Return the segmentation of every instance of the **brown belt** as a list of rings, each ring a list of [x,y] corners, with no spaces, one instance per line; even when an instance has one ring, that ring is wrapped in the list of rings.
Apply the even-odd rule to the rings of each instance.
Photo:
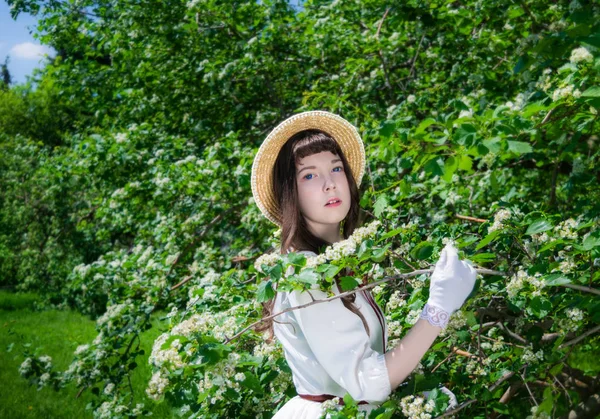
[[[298,396],[304,399],[311,401],[318,402],[322,402],[333,399],[333,398],[338,397],[339,397],[339,404],[344,406],[344,402],[342,397],[331,395],[326,394],[320,395],[310,395],[298,394]],[[368,404],[368,402],[366,401],[359,401],[358,403],[359,405]]]

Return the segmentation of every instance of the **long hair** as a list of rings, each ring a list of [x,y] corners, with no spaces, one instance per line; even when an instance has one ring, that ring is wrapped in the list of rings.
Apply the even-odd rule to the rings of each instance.
[[[329,151],[341,159],[348,182],[351,199],[350,208],[347,215],[341,224],[343,239],[348,238],[360,223],[360,194],[355,180],[346,158],[336,141],[329,135],[321,130],[311,129],[298,132],[289,139],[280,150],[273,169],[273,190],[275,198],[279,206],[281,217],[281,245],[280,252],[285,255],[291,247],[295,251],[308,250],[318,254],[328,246],[332,244],[312,234],[309,229],[299,207],[296,173],[296,163],[302,158],[325,151]],[[346,308],[360,317],[368,335],[370,335],[369,327],[364,317],[354,303],[356,295],[352,294],[341,299]],[[273,320],[262,323],[256,327],[257,331],[270,331],[267,341],[271,341],[273,337]],[[275,298],[263,304],[263,313],[265,317],[272,314]],[[341,289],[338,277],[335,284]]]

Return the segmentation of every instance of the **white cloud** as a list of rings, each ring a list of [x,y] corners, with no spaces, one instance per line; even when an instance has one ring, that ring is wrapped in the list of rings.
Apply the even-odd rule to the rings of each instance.
[[[11,48],[10,53],[12,55],[16,58],[30,60],[41,58],[46,53],[50,54],[52,50],[48,47],[41,45],[37,45],[30,42],[26,42],[24,43],[16,44]]]

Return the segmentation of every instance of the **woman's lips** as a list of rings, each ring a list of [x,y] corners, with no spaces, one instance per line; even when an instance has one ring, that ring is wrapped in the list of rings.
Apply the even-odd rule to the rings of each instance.
[[[342,201],[340,200],[339,200],[336,202],[331,204],[327,204],[324,206],[332,207],[336,207],[340,205],[341,205]]]

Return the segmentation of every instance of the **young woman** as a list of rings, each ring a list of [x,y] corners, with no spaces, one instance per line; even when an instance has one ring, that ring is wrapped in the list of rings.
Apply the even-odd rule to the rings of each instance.
[[[448,245],[442,251],[431,278],[429,299],[418,321],[394,349],[387,348],[385,317],[369,292],[359,292],[351,296],[285,313],[269,325],[283,347],[298,395],[287,402],[273,418],[279,419],[319,418],[323,413],[321,402],[349,394],[360,403],[359,408],[368,412],[387,399],[414,369],[446,324],[450,315],[461,307],[474,286],[476,272],[470,264],[459,260],[456,249]],[[354,126],[337,115],[322,111],[311,111],[292,116],[277,126],[264,141],[255,158],[252,171],[252,188],[255,201],[264,215],[281,227],[281,253],[296,251],[314,257],[326,246],[349,237],[359,223],[359,186],[364,173],[365,159],[363,143]],[[324,291],[314,289],[309,292],[278,292],[271,308],[272,313],[327,297]],[[334,284],[333,292],[339,294],[339,287]]]

